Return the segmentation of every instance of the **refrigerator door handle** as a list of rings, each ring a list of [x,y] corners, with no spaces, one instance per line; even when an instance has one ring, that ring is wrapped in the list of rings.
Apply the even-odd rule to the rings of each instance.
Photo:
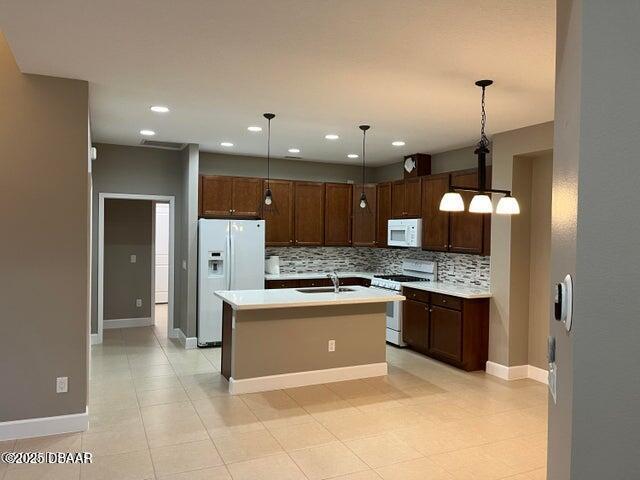
[[[230,231],[226,238],[226,255],[225,278],[226,290],[230,290],[231,280],[231,242]]]
[[[234,274],[235,264],[235,250],[234,237],[230,232],[229,238],[230,252],[231,259],[230,264],[228,269],[229,275],[229,290],[233,290],[233,279],[232,275]]]

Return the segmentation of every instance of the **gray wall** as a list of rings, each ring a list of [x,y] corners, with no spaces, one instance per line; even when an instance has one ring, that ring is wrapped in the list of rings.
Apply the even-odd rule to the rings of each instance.
[[[304,180],[326,182],[360,182],[362,177],[361,165],[332,164],[308,161],[282,159],[271,159],[271,178],[295,180]],[[200,152],[200,173],[215,175],[229,175],[263,177],[267,177],[267,158],[219,154],[207,152]],[[367,181],[375,181],[373,169],[367,168]]]
[[[106,199],[104,213],[104,320],[113,319],[144,318],[151,317],[152,281],[152,270],[153,206],[152,201],[115,199]],[[136,299],[142,299],[142,307],[136,307]],[[136,255],[136,262],[131,264],[130,255]]]
[[[197,239],[198,204],[199,149],[197,144],[190,144],[180,152],[181,174],[181,179],[183,192],[181,242],[180,254],[181,274],[181,314],[176,326],[182,330],[186,337],[195,337],[197,333]]]
[[[550,403],[548,479],[602,480],[640,479],[640,417],[638,410],[640,395],[640,377],[637,372],[640,361],[639,282],[640,211],[638,207],[640,104],[637,87],[640,83],[640,28],[640,9],[636,0],[605,2],[590,0],[560,0],[558,4],[555,156],[554,163],[552,262],[551,282],[556,283],[567,273],[575,274],[574,327],[568,335],[557,322],[551,321],[551,334],[556,337],[559,387],[557,405]]]
[[[87,404],[88,262],[89,229],[87,224],[89,199],[88,150],[88,83],[83,81],[20,74],[4,37],[0,32],[0,161],[3,167],[0,176],[0,218],[2,223],[0,241],[0,376],[2,383],[0,398],[0,422],[39,417],[84,413]],[[69,393],[55,394],[56,376],[69,376]]]
[[[97,290],[98,226],[99,193],[119,193],[175,196],[175,238],[174,289],[175,293],[174,318],[175,327],[179,324],[182,305],[182,291],[180,282],[181,276],[176,273],[181,271],[181,242],[183,195],[182,176],[180,152],[142,147],[132,147],[104,144],[95,144],[98,151],[98,158],[93,163],[93,205],[92,228],[93,233],[92,250],[93,254],[91,291],[92,297],[92,332],[97,332]]]
[[[432,173],[436,174],[451,171],[468,169],[477,167],[477,158],[474,152],[476,146],[470,146],[439,153],[432,154]],[[404,174],[403,167],[403,161],[399,161],[391,164],[375,168],[373,172],[371,181],[379,182],[388,181],[392,181],[402,179]],[[488,154],[487,164],[491,164],[491,154]]]

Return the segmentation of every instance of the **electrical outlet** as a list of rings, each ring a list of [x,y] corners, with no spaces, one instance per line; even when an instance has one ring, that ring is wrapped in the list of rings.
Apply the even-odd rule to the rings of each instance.
[[[135,264],[137,261],[137,256],[135,254],[131,254],[133,255],[130,255],[130,263]]]
[[[334,352],[336,347],[335,344],[335,340],[329,340],[328,343],[328,352]]]
[[[67,393],[68,391],[68,377],[57,377],[56,380],[56,393]]]
[[[142,307],[142,299],[136,299],[136,307]]]

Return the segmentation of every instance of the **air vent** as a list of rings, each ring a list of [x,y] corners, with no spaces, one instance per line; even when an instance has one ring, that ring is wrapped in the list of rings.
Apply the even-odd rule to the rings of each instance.
[[[170,142],[159,141],[147,139],[143,139],[141,142],[141,145],[151,147],[164,149],[175,150],[181,150],[185,145],[184,143]]]
[[[288,155],[283,157],[286,159],[302,159],[302,157],[298,156],[292,156]]]

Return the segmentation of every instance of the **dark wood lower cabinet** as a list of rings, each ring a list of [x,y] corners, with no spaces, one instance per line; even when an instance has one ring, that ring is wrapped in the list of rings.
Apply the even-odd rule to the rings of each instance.
[[[403,340],[414,350],[468,371],[484,370],[488,356],[489,299],[467,299],[407,288],[402,291],[406,298],[403,308]]]
[[[430,342],[428,350],[429,354],[459,363],[462,363],[462,337],[463,333],[462,324],[462,312],[436,306],[432,306],[430,310]]]
[[[291,288],[303,288],[327,286],[332,286],[332,282],[329,278],[321,277],[316,278],[304,279],[265,280],[265,289]],[[340,278],[340,286],[351,286],[356,285],[370,287],[370,280],[365,278],[357,277],[346,277],[344,278]]]
[[[414,349],[423,353],[428,353],[429,337],[429,305],[422,302],[407,299],[404,303],[403,308],[403,341]]]

